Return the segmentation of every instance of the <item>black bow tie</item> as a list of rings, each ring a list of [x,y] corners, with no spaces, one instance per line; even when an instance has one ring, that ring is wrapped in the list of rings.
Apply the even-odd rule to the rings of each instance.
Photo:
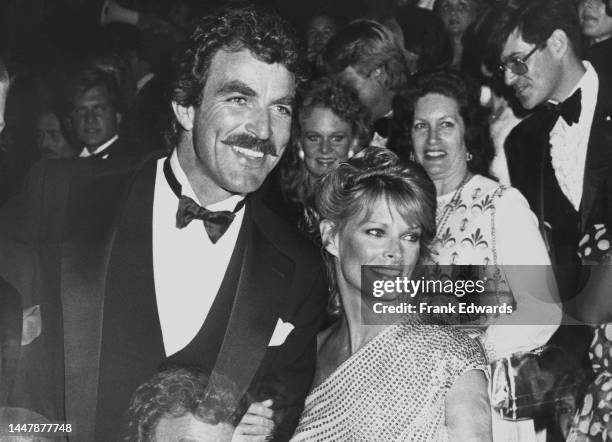
[[[579,121],[581,110],[581,89],[579,88],[571,96],[561,103],[556,104],[548,102],[546,106],[549,109],[561,116],[566,122],[570,126]]]
[[[176,227],[181,229],[187,226],[192,220],[197,219],[202,220],[207,233],[212,243],[215,244],[228,229],[235,217],[235,214],[245,205],[245,199],[241,200],[236,206],[233,211],[218,211],[214,212],[202,207],[189,197],[182,195],[182,187],[176,178],[170,165],[169,157],[165,160],[163,168],[164,174],[168,183],[175,194],[179,199],[179,203],[176,218]]]

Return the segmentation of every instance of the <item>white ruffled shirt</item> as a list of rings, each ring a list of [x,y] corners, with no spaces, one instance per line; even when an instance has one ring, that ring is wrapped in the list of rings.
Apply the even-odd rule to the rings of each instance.
[[[582,89],[581,104],[581,112],[578,122],[570,126],[563,118],[559,118],[550,133],[551,155],[552,163],[559,186],[577,212],[580,207],[588,143],[598,94],[599,84],[597,73],[589,62],[583,61],[586,72],[569,95],[570,96],[578,89]]]

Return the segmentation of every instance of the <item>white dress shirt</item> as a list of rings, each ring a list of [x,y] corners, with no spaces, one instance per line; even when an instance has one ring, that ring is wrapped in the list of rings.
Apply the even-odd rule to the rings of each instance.
[[[165,351],[168,357],[188,345],[201,329],[220,287],[234,249],[244,214],[244,208],[237,212],[234,220],[228,229],[216,244],[211,243],[202,221],[196,219],[182,229],[176,228],[176,214],[178,206],[178,199],[166,181],[163,171],[164,158],[158,160],[153,205],[153,234],[152,243],[155,292]],[[200,203],[179,163],[176,150],[171,155],[170,164],[175,175],[182,188],[182,194]],[[213,211],[228,210],[232,211],[243,196],[233,196],[223,201],[205,207]]]
[[[588,144],[597,98],[599,83],[597,74],[589,62],[583,61],[586,71],[569,96],[571,96],[579,87],[581,91],[581,112],[578,122],[570,126],[563,118],[559,118],[550,133],[551,152],[550,152],[555,175],[562,191],[577,211],[579,210],[582,194],[582,190]]]
[[[117,134],[110,139],[106,142],[98,147],[94,152],[90,152],[85,146],[79,155],[80,158],[85,158],[90,157],[96,155],[101,152],[108,147],[118,139],[119,137]],[[106,159],[108,158],[108,154],[101,156],[102,159]]]

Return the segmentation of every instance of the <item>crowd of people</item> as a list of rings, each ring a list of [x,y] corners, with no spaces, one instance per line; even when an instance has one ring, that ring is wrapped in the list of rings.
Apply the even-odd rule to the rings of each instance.
[[[91,34],[99,39],[86,53],[67,51],[61,40],[39,43],[61,58],[45,67],[24,60],[10,45],[0,59],[0,438],[63,438],[70,441],[472,441],[579,442],[612,440],[612,70],[612,2],[605,0],[439,0],[365,2],[344,8],[321,4],[303,17],[290,17],[275,5],[234,2],[212,6],[189,0],[176,0],[162,8],[145,1],[120,3],[106,0]],[[465,295],[468,285],[482,290]]]

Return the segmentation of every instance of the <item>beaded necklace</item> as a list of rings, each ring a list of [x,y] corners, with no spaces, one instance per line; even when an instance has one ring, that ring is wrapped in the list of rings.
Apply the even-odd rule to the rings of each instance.
[[[440,236],[450,216],[460,200],[462,191],[472,175],[467,171],[466,174],[462,180],[458,187],[454,193],[450,201],[445,205],[440,218],[436,220],[437,228],[436,233],[436,237]]]

